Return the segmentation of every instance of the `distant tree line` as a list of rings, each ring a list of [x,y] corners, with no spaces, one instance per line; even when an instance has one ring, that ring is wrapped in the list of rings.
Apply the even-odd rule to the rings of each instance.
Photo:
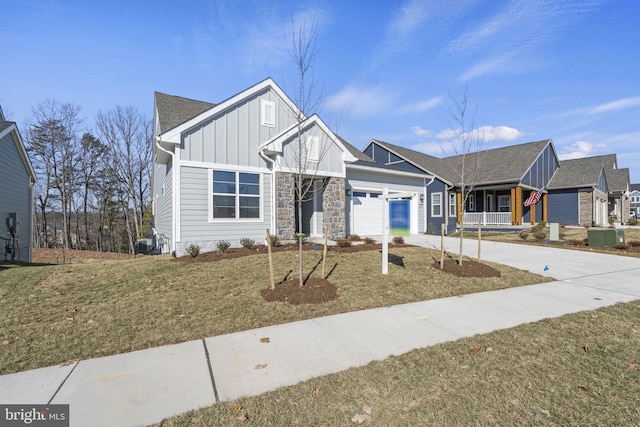
[[[97,112],[94,130],[86,128],[77,105],[48,100],[34,107],[23,131],[25,143],[38,178],[34,193],[34,247],[44,247],[135,253],[135,240],[149,235],[151,214],[150,191],[152,140],[152,123],[134,108],[118,106],[111,110]]]

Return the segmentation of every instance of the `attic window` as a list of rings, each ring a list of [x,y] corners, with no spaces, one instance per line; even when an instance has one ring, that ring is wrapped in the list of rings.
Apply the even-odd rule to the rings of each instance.
[[[261,102],[261,125],[269,127],[275,127],[275,102],[263,100]]]
[[[319,159],[319,137],[315,136],[309,136],[307,140],[307,146],[308,160],[310,161],[317,162]]]

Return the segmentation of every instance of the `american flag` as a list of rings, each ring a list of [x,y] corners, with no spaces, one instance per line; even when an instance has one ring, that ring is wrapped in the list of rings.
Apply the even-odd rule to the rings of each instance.
[[[540,200],[541,196],[541,190],[538,190],[527,199],[524,202],[524,206],[527,207],[533,205],[534,205]]]

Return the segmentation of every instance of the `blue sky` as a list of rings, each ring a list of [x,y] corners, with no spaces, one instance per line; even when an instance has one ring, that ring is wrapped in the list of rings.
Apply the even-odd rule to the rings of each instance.
[[[217,103],[270,76],[292,97],[296,72],[286,49],[292,23],[318,21],[317,56],[313,73],[319,84],[314,94],[325,101],[317,113],[334,130],[360,149],[373,137],[441,157],[443,139],[451,125],[447,105],[467,92],[470,106],[475,109],[475,126],[484,136],[484,149],[551,138],[561,158],[617,153],[619,167],[630,167],[632,183],[640,182],[640,2],[635,0],[532,0],[282,1],[144,1],[4,0],[0,30],[0,50],[4,55],[0,71],[0,103],[9,119],[24,124],[34,106],[48,98],[81,106],[87,129],[91,130],[96,112],[130,104],[151,118],[155,91]]]

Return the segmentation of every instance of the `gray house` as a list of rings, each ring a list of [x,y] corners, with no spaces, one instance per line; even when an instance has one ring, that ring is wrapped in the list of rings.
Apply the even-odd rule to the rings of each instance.
[[[33,215],[33,186],[36,181],[36,176],[28,157],[19,132],[16,123],[6,120],[0,107],[0,169],[2,173],[0,177],[0,238],[1,248],[3,255],[1,259],[31,262],[32,258]]]
[[[271,79],[267,79],[217,104],[199,101],[156,92],[154,114],[154,137],[152,190],[155,238],[162,251],[183,255],[190,244],[197,244],[204,251],[215,250],[218,241],[225,240],[238,247],[243,237],[264,243],[267,229],[282,240],[292,240],[298,228],[309,236],[320,236],[327,230],[330,238],[338,239],[350,234],[382,234],[382,194],[386,192],[408,200],[412,234],[424,230],[425,173],[378,164],[336,134],[316,115],[305,117],[292,100]],[[309,189],[302,201],[302,224],[298,224],[296,179],[300,173]]]

